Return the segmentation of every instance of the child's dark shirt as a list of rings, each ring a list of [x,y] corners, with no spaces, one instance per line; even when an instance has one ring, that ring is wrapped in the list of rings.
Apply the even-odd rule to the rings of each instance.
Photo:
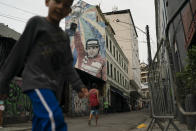
[[[83,84],[78,75],[76,71],[72,65],[73,63],[73,59],[70,46],[69,36],[59,27],[54,25],[48,21],[45,17],[35,16],[29,20],[25,28],[25,29],[20,38],[15,45],[9,55],[6,61],[2,67],[0,71],[0,94],[7,94],[9,89],[8,84],[16,74],[20,71],[23,66],[24,68],[22,73],[23,83],[22,87],[22,91],[26,91],[39,88],[47,88],[51,89],[56,92],[61,90],[63,84],[62,84],[65,80],[69,80],[74,88],[79,91]]]

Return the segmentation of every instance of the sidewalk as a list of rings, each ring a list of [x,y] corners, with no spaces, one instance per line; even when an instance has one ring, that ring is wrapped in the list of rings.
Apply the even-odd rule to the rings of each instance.
[[[7,125],[2,128],[0,128],[0,131],[31,131],[32,130],[32,126],[31,121],[29,121],[25,123],[11,124]]]
[[[149,126],[152,119],[153,118],[148,118],[144,123],[140,123],[137,127],[141,126],[140,127],[142,128],[138,128],[130,130],[131,131],[147,131],[148,126]],[[180,131],[190,131],[186,128],[188,127],[184,124],[182,124],[178,121],[176,121],[174,120],[175,125],[177,126]],[[153,127],[152,129],[151,127],[152,131],[162,131],[157,124],[156,122]],[[169,127],[168,131],[176,131],[176,129],[172,126],[174,125],[170,124]],[[162,124],[165,128],[167,126],[168,122],[167,120],[166,122],[160,124]],[[150,128],[149,131],[151,131]]]

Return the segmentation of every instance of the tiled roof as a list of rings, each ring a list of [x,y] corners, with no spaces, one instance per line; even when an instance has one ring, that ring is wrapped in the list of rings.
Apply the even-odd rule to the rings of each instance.
[[[20,36],[20,33],[17,32],[7,26],[2,23],[0,23],[0,37],[4,37],[11,38],[15,40],[18,40]]]

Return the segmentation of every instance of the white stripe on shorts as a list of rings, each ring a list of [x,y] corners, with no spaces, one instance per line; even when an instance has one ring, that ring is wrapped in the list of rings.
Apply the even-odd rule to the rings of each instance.
[[[52,131],[55,131],[55,123],[52,111],[51,110],[47,104],[39,89],[35,89],[36,92],[42,103],[46,109],[49,114],[50,122],[51,120],[51,124],[52,128],[51,126]]]

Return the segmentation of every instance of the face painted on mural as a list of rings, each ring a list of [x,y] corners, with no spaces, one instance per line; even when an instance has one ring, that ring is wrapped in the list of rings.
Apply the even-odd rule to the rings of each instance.
[[[99,53],[99,44],[97,39],[92,39],[94,40],[88,40],[86,44],[86,50],[88,58],[95,58]]]
[[[106,76],[105,71],[106,73],[105,58],[105,44],[103,34],[104,36],[104,32],[101,31],[105,29],[104,22],[97,22],[97,20],[98,16],[96,7],[88,4],[82,1],[79,1],[76,5],[72,6],[72,11],[69,16],[65,18],[66,26],[66,33],[67,31],[70,37],[70,45],[72,50],[73,56],[73,66],[88,73],[101,79],[106,80]]]

